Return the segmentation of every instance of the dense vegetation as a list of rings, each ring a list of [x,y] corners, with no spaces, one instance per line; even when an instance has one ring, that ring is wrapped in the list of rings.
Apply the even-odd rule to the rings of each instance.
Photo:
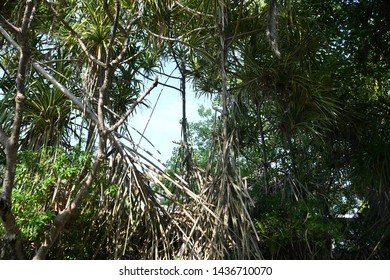
[[[0,197],[1,235],[5,237],[0,241],[1,259],[350,259],[389,259],[390,254],[390,6],[387,0],[269,0],[163,0],[73,0],[56,2],[44,0],[6,1],[0,3],[0,181],[2,188]],[[165,73],[165,65],[175,65],[180,88],[175,88],[182,96],[182,140],[167,164],[158,163],[151,152],[145,150],[132,140],[136,133],[127,122],[141,106],[147,106],[148,95],[159,87],[174,88],[161,82],[171,74]],[[189,83],[198,96],[207,96],[213,100],[213,108],[200,108],[201,122],[188,121],[185,109]]]

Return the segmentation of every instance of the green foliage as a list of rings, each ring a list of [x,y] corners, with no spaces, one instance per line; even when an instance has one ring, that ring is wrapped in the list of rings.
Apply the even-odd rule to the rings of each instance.
[[[83,170],[90,168],[92,159],[91,156],[77,148],[66,151],[60,148],[46,147],[36,151],[27,150],[18,153],[18,163],[16,173],[16,186],[13,192],[12,201],[14,214],[18,217],[17,222],[21,230],[26,246],[34,248],[39,245],[57,213],[63,210],[69,198],[74,194],[74,191],[79,187],[75,185],[78,182],[77,178],[82,175]]]
[[[125,124],[117,131],[125,151],[131,151],[129,158],[119,156],[118,146],[104,139],[108,157],[90,185],[85,203],[75,212],[49,255],[53,259],[125,258],[163,258],[176,257],[181,240],[198,245],[199,252],[215,249],[209,240],[217,244],[219,256],[229,256],[239,242],[230,236],[231,229],[217,222],[213,225],[200,208],[192,205],[196,200],[185,191],[185,186],[209,199],[208,206],[223,217],[230,227],[249,212],[260,237],[258,245],[266,259],[328,259],[333,258],[386,259],[390,258],[390,82],[390,18],[388,1],[371,1],[299,0],[279,1],[278,32],[277,36],[281,57],[276,59],[265,36],[268,20],[268,1],[259,0],[241,1],[128,1],[71,1],[40,3],[34,11],[29,47],[33,61],[40,64],[58,81],[95,112],[102,108],[103,124],[109,126],[116,122],[136,100],[142,89],[142,78],[163,70],[164,62],[183,59],[186,65],[183,77],[193,83],[195,92],[215,97],[214,109],[200,107],[201,121],[188,124],[192,170],[187,170],[185,144],[177,148],[168,163],[171,170],[162,174],[146,173],[147,167],[137,161],[138,157]],[[32,70],[25,76],[26,96],[18,152],[15,182],[12,195],[13,213],[22,232],[28,257],[40,246],[54,219],[74,197],[92,168],[93,153],[96,149],[96,128],[84,111],[77,112],[66,96],[45,78]],[[2,34],[0,40],[0,126],[7,136],[11,135],[15,113],[15,96],[19,54]],[[25,4],[21,1],[4,1],[0,4],[3,18],[19,28]],[[225,65],[228,89],[228,114],[221,116],[222,73],[218,61],[225,50],[227,57]],[[219,3],[226,3],[225,33],[219,34]],[[0,145],[0,183],[7,163],[6,147]],[[103,99],[98,101],[107,67],[112,70]],[[227,117],[229,140],[222,138],[221,119]],[[246,185],[254,204],[253,210],[241,191],[236,191]],[[182,185],[172,181],[176,173],[189,180]],[[244,226],[234,233],[242,237],[251,234]],[[205,229],[200,236],[193,224],[195,219]],[[225,244],[215,239],[215,232],[224,232]],[[71,148],[76,141],[81,145],[86,140],[87,146]],[[124,59],[118,64],[112,62],[118,55]],[[226,152],[233,159],[218,158]]]
[[[201,120],[197,122],[190,122],[188,125],[188,140],[190,145],[191,153],[192,158],[197,165],[202,168],[206,168],[210,153],[214,143],[213,134],[215,137],[214,129],[216,125],[214,116],[211,108],[207,108],[202,104],[198,109],[198,113],[201,118]],[[184,159],[185,155],[182,148],[178,147],[175,147],[171,157],[166,164],[173,170],[178,173],[179,173],[183,159]]]
[[[315,197],[312,197],[305,200],[293,201],[280,199],[280,195],[272,195],[260,196],[256,204],[257,205],[254,213],[259,234],[262,240],[262,247],[266,258],[275,259],[326,259],[332,256],[333,246],[344,239],[344,222],[342,218],[338,219],[325,213],[322,205],[322,201]]]

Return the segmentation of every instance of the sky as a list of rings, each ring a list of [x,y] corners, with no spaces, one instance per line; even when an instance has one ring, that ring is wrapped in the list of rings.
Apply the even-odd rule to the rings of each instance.
[[[173,148],[179,146],[172,141],[180,141],[181,137],[181,128],[180,121],[182,117],[182,100],[180,92],[169,87],[158,85],[150,94],[147,98],[150,108],[143,107],[138,108],[136,114],[129,119],[129,124],[141,132],[147,127],[144,135],[162,154],[158,154],[154,148],[148,144],[146,140],[142,140],[140,146],[148,150],[155,155],[162,161],[165,162],[171,157]],[[195,122],[200,120],[198,113],[198,109],[200,104],[207,106],[211,104],[211,100],[204,97],[196,97],[191,85],[189,81],[186,89],[187,103],[187,122]],[[168,81],[169,84],[180,88],[179,80]],[[138,143],[140,137],[135,131],[132,135],[133,139]],[[147,124],[155,104],[157,104],[148,125]],[[164,83],[166,78],[160,76],[159,81]]]

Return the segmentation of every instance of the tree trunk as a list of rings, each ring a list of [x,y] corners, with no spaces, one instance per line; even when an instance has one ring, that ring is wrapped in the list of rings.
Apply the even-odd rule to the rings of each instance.
[[[16,223],[15,217],[12,212],[12,202],[11,197],[15,182],[16,167],[17,161],[17,155],[23,117],[23,112],[26,95],[25,96],[28,64],[30,61],[30,51],[29,46],[30,42],[29,31],[34,8],[34,1],[27,0],[26,3],[22,20],[21,27],[12,29],[16,34],[19,45],[18,49],[20,53],[19,62],[16,79],[15,110],[12,126],[11,135],[8,137],[2,129],[2,141],[4,145],[6,157],[6,165],[2,188],[2,193],[0,196],[0,213],[5,232],[4,241],[5,245],[2,249],[1,256],[2,259],[24,259],[24,254],[21,243],[21,233]]]

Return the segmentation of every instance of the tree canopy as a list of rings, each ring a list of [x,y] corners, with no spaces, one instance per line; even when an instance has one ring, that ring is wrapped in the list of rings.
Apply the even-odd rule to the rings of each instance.
[[[91,1],[5,0],[0,5],[0,196],[1,235],[5,237],[0,242],[1,259],[350,259],[386,259],[390,257],[390,6],[386,0],[308,0],[212,0],[107,0]],[[141,106],[148,106],[148,96],[159,87],[177,91],[182,97],[181,118],[182,138],[168,163],[159,163],[153,152],[145,149],[132,139],[138,133],[128,123]],[[200,107],[201,122],[191,122],[185,115],[189,84],[197,96],[207,96],[214,101],[211,108]],[[176,79],[180,85],[177,89],[162,82],[165,78]],[[167,65],[177,68],[174,77],[165,70]]]

